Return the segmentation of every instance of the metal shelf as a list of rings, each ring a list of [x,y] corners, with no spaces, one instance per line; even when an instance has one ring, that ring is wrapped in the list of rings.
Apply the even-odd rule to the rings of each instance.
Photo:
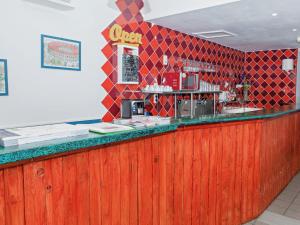
[[[184,90],[182,91],[173,91],[169,92],[161,91],[163,92],[159,91],[140,91],[144,94],[154,94],[167,95],[178,94],[176,95],[187,94],[219,94],[223,92],[221,91],[208,91],[194,90],[192,91]]]
[[[216,114],[216,95],[222,93],[222,91],[205,91],[197,90],[189,91],[185,90],[181,91],[173,91],[169,92],[159,91],[146,91],[142,90],[140,92],[147,96],[144,97],[144,102],[146,102],[147,97],[151,96],[152,95],[174,95],[175,99],[174,108],[175,106],[175,119],[177,116],[177,96],[180,95],[189,94],[191,97],[191,118],[193,118],[193,96],[196,94],[213,94],[214,108],[214,114]]]

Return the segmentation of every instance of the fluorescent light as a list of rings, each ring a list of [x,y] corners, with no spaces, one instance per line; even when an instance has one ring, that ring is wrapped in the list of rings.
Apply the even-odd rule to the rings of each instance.
[[[298,30],[295,28],[291,31],[296,32]]]
[[[278,16],[278,13],[272,13],[273,18],[274,17]]]

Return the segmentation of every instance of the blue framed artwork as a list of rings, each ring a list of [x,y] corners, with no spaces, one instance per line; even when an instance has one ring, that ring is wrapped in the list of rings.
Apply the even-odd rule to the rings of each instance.
[[[41,34],[41,67],[44,68],[55,69],[70,70],[81,71],[81,42],[79,41],[57,37]]]
[[[7,60],[5,59],[0,59],[0,96],[8,96],[8,82],[7,65]]]

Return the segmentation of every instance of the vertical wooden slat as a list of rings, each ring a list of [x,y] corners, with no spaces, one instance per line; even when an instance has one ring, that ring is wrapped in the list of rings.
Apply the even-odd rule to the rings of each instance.
[[[46,199],[46,217],[47,225],[64,224],[64,217],[65,219],[64,210],[64,198],[63,167],[63,161],[61,157],[45,161],[45,177]]]
[[[101,197],[102,193],[101,186],[102,185],[101,180],[102,171],[101,156],[101,150],[95,150],[89,152],[89,192],[90,193],[89,198],[90,198],[89,202],[90,214],[89,212],[90,218],[90,225],[102,225],[101,216],[102,215],[101,208]]]
[[[103,174],[101,175],[102,181],[101,179],[102,186],[101,184],[102,192],[101,204],[102,220],[102,224],[108,225],[112,225],[112,210],[111,212],[112,204],[112,186],[111,161],[110,150],[112,150],[108,147],[101,151],[101,163],[103,168],[101,172]]]
[[[237,137],[238,139],[236,128],[235,126],[229,126],[228,130],[228,134],[229,134],[227,138],[230,140],[229,145],[227,148],[228,153],[229,157],[228,172],[229,176],[228,183],[229,188],[228,191],[229,200],[228,198],[228,224],[233,224],[234,218],[234,209],[235,207],[234,202],[235,194],[234,190],[235,186],[235,173],[236,161]]]
[[[63,225],[72,225],[77,224],[77,215],[78,217],[77,210],[77,203],[76,199],[77,191],[77,176],[76,155],[71,155],[63,158],[63,173],[64,193],[63,191],[64,199],[64,212],[65,220],[64,218],[65,224]]]
[[[208,210],[208,224],[211,225],[217,225],[216,223],[216,219],[217,199],[217,183],[218,179],[217,174],[217,166],[219,162],[216,160],[218,160],[217,155],[218,157],[218,148],[219,144],[218,141],[218,137],[220,137],[220,129],[216,128],[212,128],[211,131],[209,155],[209,176],[208,174],[209,181],[209,185],[208,189],[209,193],[208,205],[209,203]]]
[[[192,211],[193,189],[193,160],[194,154],[193,150],[194,140],[194,136],[193,132],[187,132],[184,137],[184,142],[182,138],[183,144],[184,157],[183,166],[183,223],[184,225],[188,225],[192,223]]]
[[[163,225],[172,225],[174,220],[173,219],[173,213],[174,203],[173,199],[174,163],[174,138],[173,134],[166,134],[152,139],[152,144],[154,157],[153,172],[153,213],[154,219],[153,223]]]
[[[152,152],[153,172],[153,176],[152,178],[153,182],[152,186],[153,194],[153,224],[161,225],[160,224],[160,178],[161,174],[160,173],[160,163],[161,159],[160,158],[160,154],[159,137],[153,137],[152,140]]]
[[[247,193],[247,219],[249,219],[249,220],[253,218],[253,208],[254,188],[254,173],[255,153],[255,146],[256,132],[255,125],[256,124],[252,123],[248,125],[249,133],[249,139],[248,146],[249,144],[248,161],[248,168]]]
[[[4,180],[4,174],[3,170],[0,170],[0,225],[4,225],[6,224],[5,221],[6,221],[5,218],[5,197]]]
[[[114,148],[112,152],[113,153],[112,158],[111,176],[112,182],[112,187],[111,185],[112,191],[112,225],[119,225],[120,223],[120,215],[121,217],[120,210],[121,210],[120,203],[120,179],[121,175],[120,166],[120,159],[119,146],[114,146]]]
[[[144,142],[139,142],[142,144],[141,145],[138,151],[138,201],[139,211],[138,209],[139,215],[139,224],[150,225],[154,224],[153,223],[152,202],[153,202],[152,195],[152,180],[153,176],[152,172],[152,140],[151,138],[147,138]]]
[[[138,157],[137,153],[143,140],[139,141],[131,142],[129,144],[129,161],[130,169],[129,173],[130,187],[129,191],[130,209],[130,224],[133,225],[138,225]]]
[[[222,170],[223,164],[223,134],[222,129],[218,128],[220,132],[215,138],[215,140],[218,144],[217,145],[217,169],[216,173],[217,175],[217,181],[216,200],[216,225],[218,225],[222,224],[222,213],[223,215],[222,206],[223,203],[222,198],[222,193],[223,189],[222,184],[223,174]]]
[[[25,224],[24,217],[24,197],[23,174],[23,170],[21,166],[10,168],[4,170],[4,178],[5,200],[5,214],[6,224],[4,225],[23,225]]]
[[[222,169],[222,212],[223,210],[222,217],[222,224],[226,225],[228,224],[232,224],[233,218],[233,213],[234,205],[233,203],[234,193],[235,170],[234,172],[235,165],[236,143],[236,131],[234,126],[228,126],[222,127],[223,139],[223,146]]]
[[[24,166],[24,183],[25,205],[25,215],[26,225],[43,225],[46,220],[46,201],[45,203],[46,197],[45,176],[46,171],[45,170],[45,166],[43,161],[37,162],[28,164]]]
[[[247,221],[249,220],[248,215],[249,206],[248,203],[248,185],[249,185],[248,181],[251,177],[251,175],[249,169],[250,162],[249,161],[249,154],[250,148],[249,143],[250,145],[249,138],[249,125],[247,124],[246,123],[243,127],[243,136],[242,138],[244,143],[243,144],[242,155],[243,153],[242,160],[242,194],[241,211],[241,215],[242,221]]]
[[[138,150],[141,146],[145,146],[143,141],[137,141],[137,142],[129,144],[129,150],[130,180],[130,190],[129,194],[130,204],[130,223],[133,224],[138,224],[138,218],[139,220],[138,213],[139,207],[138,200]]]
[[[162,143],[166,144],[165,145],[165,149],[167,152],[167,197],[167,213],[166,211],[167,216],[166,221],[167,219],[167,225],[173,225],[174,223],[174,201],[173,197],[174,191],[174,171],[175,165],[174,167],[175,149],[174,145],[175,143],[174,137],[174,133],[169,133],[171,134],[166,134],[166,139],[161,139]]]
[[[77,208],[76,213],[77,211],[77,223],[78,225],[83,224],[89,224],[89,215],[90,211],[89,204],[89,167],[88,154],[89,153],[86,152],[77,154],[76,155],[76,200],[77,201],[72,204],[76,204]],[[121,211],[118,208],[117,212]],[[117,198],[119,197],[118,195]]]
[[[124,143],[120,145],[120,168],[122,172],[122,174],[120,182],[121,187],[120,191],[120,199],[121,213],[120,217],[121,219],[121,224],[130,224],[130,172],[129,151],[129,144],[125,143]]]
[[[175,140],[174,167],[174,225],[182,225],[184,224],[183,217],[183,206],[184,202],[183,181],[184,175],[183,171],[184,159],[184,151],[186,142],[184,141],[186,140],[193,135],[193,130],[187,131],[183,131],[181,130],[175,133]]]
[[[208,216],[209,212],[209,182],[210,179],[209,174],[210,163],[209,158],[210,158],[210,154],[211,134],[210,129],[204,129],[202,134],[201,137],[201,143],[200,162],[201,166],[200,181],[200,206],[201,212],[200,210],[201,223],[199,223],[203,225],[208,224],[209,218]]]
[[[202,159],[202,152],[204,148],[205,143],[210,140],[205,140],[204,133],[203,129],[194,129],[194,132],[190,134],[192,137],[193,145],[193,151],[186,151],[184,145],[184,179],[184,185],[185,189],[184,192],[186,197],[184,200],[185,205],[184,209],[185,222],[188,224],[202,224],[201,222],[206,219],[202,217],[203,215],[203,199],[201,193],[203,186],[201,183],[202,179],[201,175],[202,163],[205,159]]]
[[[252,195],[253,201],[253,212],[252,217],[254,217],[260,213],[260,173],[261,175],[260,166],[260,161],[262,156],[261,151],[261,144],[262,128],[262,124],[260,123],[256,123],[255,126],[254,146],[254,172],[253,177],[254,175],[253,188],[253,197]]]
[[[229,199],[230,197],[229,193],[230,189],[230,182],[229,165],[232,161],[230,161],[230,156],[229,152],[231,141],[229,138],[230,136],[230,131],[228,127],[227,126],[221,128],[223,136],[222,145],[223,156],[222,159],[222,178],[221,185],[222,189],[221,194],[222,207],[221,222],[220,224],[224,225],[229,224],[229,218],[230,208]]]
[[[238,125],[237,127],[236,125],[236,132],[237,134],[236,139],[237,143],[236,150],[235,172],[235,176],[234,193],[234,205],[233,220],[233,224],[240,224],[241,222],[241,202],[242,182],[242,160],[243,150],[244,140],[240,137],[243,137],[243,127],[242,125]]]

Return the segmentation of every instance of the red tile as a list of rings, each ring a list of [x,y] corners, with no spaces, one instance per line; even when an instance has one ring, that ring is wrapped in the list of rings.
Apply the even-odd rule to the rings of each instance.
[[[105,73],[106,75],[110,75],[112,72],[114,68],[108,60],[102,67],[102,69]]]
[[[102,103],[105,107],[106,108],[108,109],[113,105],[114,101],[108,94],[103,100]]]
[[[101,86],[105,89],[106,92],[109,92],[112,88],[114,85],[112,81],[108,78],[106,79],[105,80],[102,84]]]

